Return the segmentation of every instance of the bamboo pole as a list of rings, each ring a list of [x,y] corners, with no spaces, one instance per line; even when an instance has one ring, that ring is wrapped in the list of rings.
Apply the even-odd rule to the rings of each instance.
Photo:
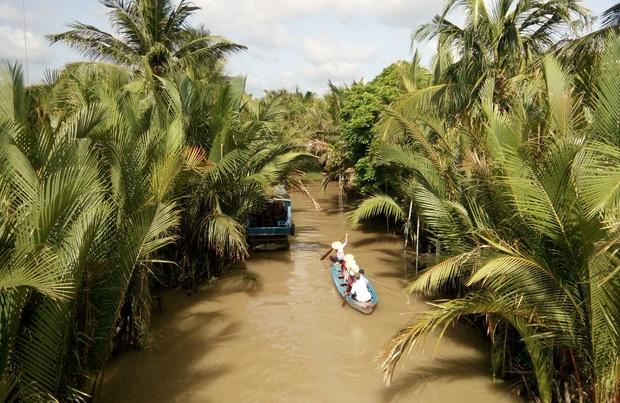
[[[420,220],[418,215],[417,220],[416,239],[416,250],[415,267],[415,271],[416,275],[418,273],[419,255],[419,238]]]
[[[408,243],[408,239],[410,230],[410,224],[412,212],[412,205],[413,201],[411,199],[410,201],[408,215],[407,223],[406,227],[405,238],[404,246],[405,252],[406,254],[406,251]]]

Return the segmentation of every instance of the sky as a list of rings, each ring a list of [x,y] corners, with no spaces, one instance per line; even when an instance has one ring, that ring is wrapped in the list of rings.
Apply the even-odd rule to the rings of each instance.
[[[412,56],[410,36],[415,27],[428,21],[443,8],[444,0],[192,0],[200,8],[191,19],[193,26],[202,24],[215,34],[249,47],[246,51],[230,56],[226,69],[229,74],[247,76],[247,90],[259,97],[267,89],[309,90],[321,93],[326,91],[328,80],[340,84],[362,79],[370,80],[386,66],[397,60],[409,60]],[[77,53],[61,43],[50,46],[44,35],[66,31],[69,23],[78,21],[94,25],[110,33],[111,29],[106,18],[106,9],[96,0],[0,0],[0,59],[25,61],[24,42],[25,38],[28,60],[28,81],[33,84],[43,78],[45,70],[61,68],[65,63],[84,59]],[[617,2],[617,0],[589,0],[581,2],[596,15]],[[433,53],[434,43],[420,43],[415,45],[427,63]]]

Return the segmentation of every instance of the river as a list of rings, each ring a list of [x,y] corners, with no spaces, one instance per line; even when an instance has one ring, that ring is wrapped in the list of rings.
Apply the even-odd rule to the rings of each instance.
[[[422,352],[414,351],[399,364],[391,388],[385,388],[374,358],[386,341],[416,313],[428,308],[424,302],[404,293],[402,242],[397,236],[370,230],[351,230],[338,210],[335,187],[330,187],[324,196],[315,184],[311,190],[323,208],[316,212],[310,202],[299,195],[293,195],[294,217],[298,232],[291,240],[290,251],[254,253],[244,265],[231,271],[212,286],[205,286],[189,297],[183,290],[168,291],[163,298],[164,314],[154,314],[151,343],[144,351],[123,353],[113,358],[107,367],[97,402],[354,402],[459,402],[516,402],[505,383],[492,381],[489,374],[489,347],[474,330],[459,325],[449,330],[439,346],[432,337]],[[366,316],[342,304],[329,275],[327,261],[318,261],[331,241],[341,238],[345,232],[350,232],[350,242],[347,252],[354,254],[378,292],[379,303],[374,313]]]

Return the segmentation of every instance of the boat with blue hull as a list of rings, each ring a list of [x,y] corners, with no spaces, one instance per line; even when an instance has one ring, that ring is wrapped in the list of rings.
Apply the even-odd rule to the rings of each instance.
[[[283,186],[276,186],[273,190],[271,196],[265,205],[262,211],[251,214],[247,217],[245,224],[248,243],[251,247],[269,243],[284,244],[288,246],[288,236],[295,236],[295,225],[292,218],[292,203],[289,195]]]
[[[368,289],[371,296],[371,300],[367,302],[361,302],[356,300],[349,295],[346,294],[347,289],[347,285],[345,281],[342,277],[342,272],[339,264],[333,263],[330,268],[333,281],[337,291],[349,306],[365,314],[369,314],[373,312],[378,302],[378,296],[370,281],[368,283]]]

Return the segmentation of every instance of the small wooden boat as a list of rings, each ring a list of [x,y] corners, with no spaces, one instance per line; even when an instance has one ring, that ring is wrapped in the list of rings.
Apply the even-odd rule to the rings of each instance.
[[[356,300],[349,295],[346,295],[347,286],[345,281],[342,277],[341,266],[335,263],[331,265],[331,275],[338,292],[348,305],[357,310],[365,314],[371,314],[375,308],[378,301],[378,297],[376,292],[369,280],[368,284],[368,289],[371,295],[371,300],[367,302],[361,302]]]

